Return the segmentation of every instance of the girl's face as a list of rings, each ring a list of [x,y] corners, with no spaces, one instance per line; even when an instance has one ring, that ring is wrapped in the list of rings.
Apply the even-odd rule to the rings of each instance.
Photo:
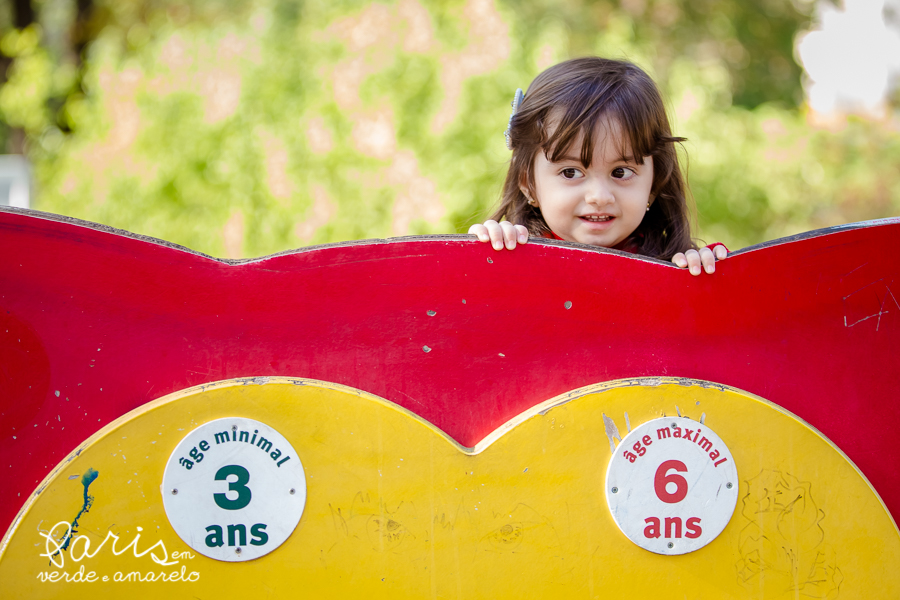
[[[542,152],[538,152],[535,159],[534,172],[537,196],[535,200],[547,224],[554,233],[564,240],[604,247],[614,247],[630,236],[640,224],[646,212],[653,182],[653,162],[651,156],[643,157],[643,164],[638,163],[627,144],[619,144],[620,128],[617,122],[601,121],[594,139],[598,140],[594,148],[590,168],[585,168],[578,156],[582,143],[582,134],[576,138],[567,153],[556,162],[550,162]],[[619,153],[623,148],[625,157]]]

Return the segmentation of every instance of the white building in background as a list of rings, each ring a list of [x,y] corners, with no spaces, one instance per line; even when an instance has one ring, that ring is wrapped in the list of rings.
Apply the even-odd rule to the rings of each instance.
[[[7,205],[29,209],[31,192],[31,169],[28,160],[20,155],[0,155],[0,205]]]
[[[808,76],[804,86],[810,107],[817,113],[824,115],[851,112],[881,118],[887,116],[887,96],[900,85],[900,0],[844,0],[844,7],[837,7],[826,0],[819,0],[817,7],[817,23],[815,29],[798,36],[796,44],[797,54]]]

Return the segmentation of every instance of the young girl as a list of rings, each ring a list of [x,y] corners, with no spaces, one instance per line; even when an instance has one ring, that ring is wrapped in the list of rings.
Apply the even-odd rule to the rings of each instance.
[[[673,145],[685,139],[672,136],[663,103],[655,83],[641,69],[631,63],[593,57],[570,60],[551,67],[536,77],[524,97],[518,89],[506,137],[513,153],[499,208],[490,221],[472,226],[468,231],[499,250],[526,243],[529,235],[589,244],[669,260],[696,275],[714,272],[716,259],[726,258],[727,248],[718,244],[698,250],[691,239],[685,184]]]

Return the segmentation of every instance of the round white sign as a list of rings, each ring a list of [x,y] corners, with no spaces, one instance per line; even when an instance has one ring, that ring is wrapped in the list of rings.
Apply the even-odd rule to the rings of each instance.
[[[223,561],[244,561],[254,559],[273,551],[289,537],[299,522],[305,506],[306,494],[305,474],[299,457],[287,439],[268,425],[251,419],[234,417],[214,420],[193,430],[176,447],[166,466],[161,490],[166,514],[175,531],[186,544],[203,555]]]
[[[666,417],[652,420],[637,427],[622,440],[610,462],[606,479],[606,496],[614,520],[623,533],[638,546],[655,553],[671,555],[688,553],[705,546],[721,533],[733,515],[738,495],[738,478],[732,455],[722,440],[707,426],[685,418]]]

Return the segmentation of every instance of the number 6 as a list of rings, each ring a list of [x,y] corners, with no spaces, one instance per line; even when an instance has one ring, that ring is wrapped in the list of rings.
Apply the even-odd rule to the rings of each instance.
[[[658,468],[655,474],[654,481],[654,486],[656,494],[661,501],[672,504],[680,502],[686,497],[688,490],[688,485],[686,479],[682,476],[675,473],[668,475],[668,471],[673,469],[678,472],[687,472],[687,467],[683,462],[676,460],[669,460],[663,462]],[[668,483],[674,483],[676,486],[676,491],[670,494],[666,488]]]

